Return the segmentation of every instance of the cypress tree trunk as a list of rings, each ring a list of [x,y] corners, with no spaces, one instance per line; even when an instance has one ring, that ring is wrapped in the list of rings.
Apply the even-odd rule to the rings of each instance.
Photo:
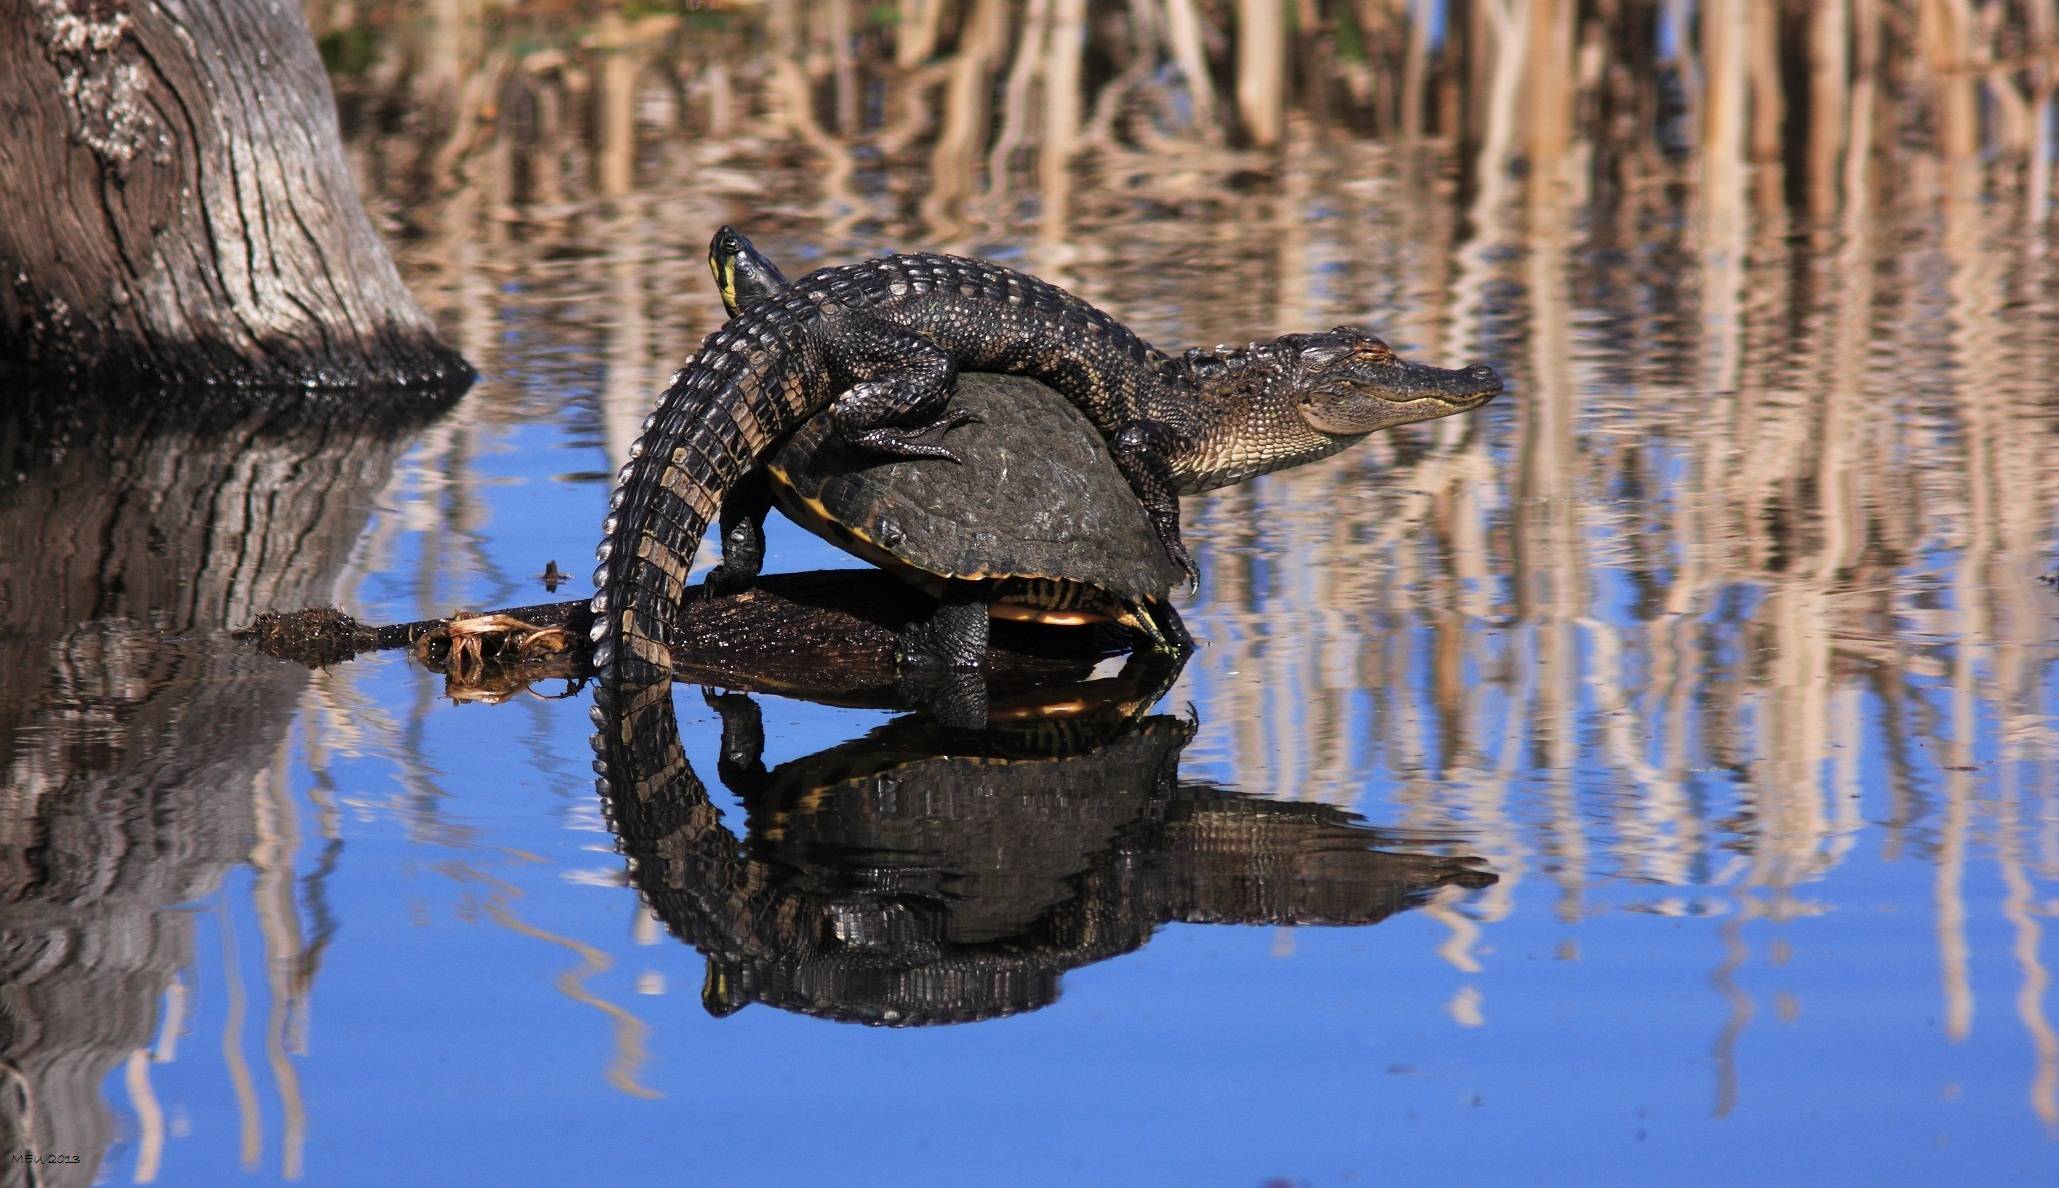
[[[340,149],[332,96],[300,6],[278,0],[0,0],[0,209],[0,364],[32,372],[142,379],[161,385],[445,385],[472,374],[411,299],[359,202]]]

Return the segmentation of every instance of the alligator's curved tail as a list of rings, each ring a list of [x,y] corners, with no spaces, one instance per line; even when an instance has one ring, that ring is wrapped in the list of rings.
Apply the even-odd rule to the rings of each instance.
[[[691,362],[673,378],[617,476],[594,576],[594,664],[603,687],[634,687],[670,680],[671,645],[681,606],[689,591],[689,574],[704,531],[717,512],[724,494],[760,463],[778,441],[829,397],[806,379],[822,370],[808,365],[806,335],[794,333],[793,313],[773,301],[752,308],[711,335]]]

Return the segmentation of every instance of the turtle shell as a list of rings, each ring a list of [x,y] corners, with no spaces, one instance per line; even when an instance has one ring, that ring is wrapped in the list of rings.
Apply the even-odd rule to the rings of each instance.
[[[825,413],[805,422],[766,465],[775,499],[788,515],[825,538],[869,560],[929,576],[964,580],[1019,579],[1075,584],[1131,600],[1163,598],[1184,575],[1163,549],[1142,506],[1091,422],[1064,396],[1033,379],[984,373],[959,375],[952,405],[975,413],[979,421],[956,427],[942,440],[961,460],[884,458],[842,443]]]

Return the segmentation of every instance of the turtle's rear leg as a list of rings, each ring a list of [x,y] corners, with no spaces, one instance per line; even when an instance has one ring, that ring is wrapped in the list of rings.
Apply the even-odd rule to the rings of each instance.
[[[989,595],[983,583],[951,583],[928,618],[910,623],[902,631],[896,647],[896,661],[903,670],[978,669],[986,665],[990,631]]]
[[[912,669],[903,671],[896,679],[896,690],[903,703],[949,729],[982,730],[988,725],[990,704],[985,671],[969,669]]]
[[[987,723],[989,701],[985,674],[990,628],[989,592],[983,583],[951,583],[928,618],[907,624],[897,642],[898,690],[905,700],[949,728],[982,729]]]
[[[756,702],[744,693],[720,692],[704,687],[702,691],[704,702],[719,715],[722,724],[721,747],[718,760],[718,772],[724,786],[740,795],[762,792],[768,785],[770,778],[763,761],[765,740],[762,713]]]

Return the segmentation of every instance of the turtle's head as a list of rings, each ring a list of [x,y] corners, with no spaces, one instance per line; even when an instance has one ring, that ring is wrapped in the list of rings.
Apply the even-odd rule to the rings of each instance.
[[[1310,427],[1326,435],[1354,438],[1403,424],[1432,419],[1476,408],[1502,392],[1504,383],[1493,368],[1483,364],[1450,371],[1401,359],[1382,340],[1355,326],[1340,326],[1326,332],[1284,336],[1273,344],[1287,353],[1296,374],[1291,387],[1299,415]]]
[[[709,247],[709,264],[728,314],[733,317],[744,307],[787,286],[786,277],[745,236],[730,226],[724,225],[714,234]]]

